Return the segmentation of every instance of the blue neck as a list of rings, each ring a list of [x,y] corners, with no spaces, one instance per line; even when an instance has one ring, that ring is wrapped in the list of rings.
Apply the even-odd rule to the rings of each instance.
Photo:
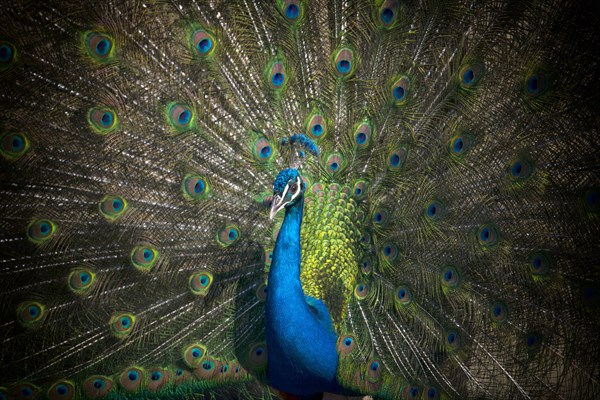
[[[275,300],[277,296],[284,296],[286,302],[292,301],[297,302],[304,302],[304,295],[299,278],[300,274],[301,258],[300,233],[303,213],[303,206],[304,200],[302,196],[295,204],[286,210],[284,220],[279,232],[274,250],[272,264],[269,273],[269,290],[275,293],[270,300]]]
[[[276,243],[269,275],[265,320],[268,362],[267,367],[267,374],[270,384],[279,390],[297,395],[307,395],[320,392],[337,390],[336,376],[338,357],[336,346],[336,338],[326,306],[320,301],[311,299],[316,306],[310,307],[303,292],[300,280],[301,251],[300,242],[300,232],[303,210],[303,196],[295,204],[287,209]]]

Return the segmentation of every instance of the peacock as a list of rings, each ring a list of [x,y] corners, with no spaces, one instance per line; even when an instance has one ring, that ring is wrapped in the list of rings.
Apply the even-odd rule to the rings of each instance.
[[[140,0],[7,1],[0,10],[0,399],[317,399],[326,398],[419,399],[600,399],[600,94],[599,14],[591,0]]]

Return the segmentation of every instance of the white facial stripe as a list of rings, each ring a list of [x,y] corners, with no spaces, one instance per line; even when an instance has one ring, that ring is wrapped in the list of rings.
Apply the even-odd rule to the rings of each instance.
[[[292,201],[299,195],[301,188],[300,182],[300,178],[298,176],[296,181],[297,185],[297,189],[295,193],[292,197],[290,201],[290,202]],[[287,185],[286,188],[287,190]]]
[[[284,187],[284,192],[282,194],[281,199],[285,199],[285,197],[289,189],[289,184],[286,184],[285,189]]]

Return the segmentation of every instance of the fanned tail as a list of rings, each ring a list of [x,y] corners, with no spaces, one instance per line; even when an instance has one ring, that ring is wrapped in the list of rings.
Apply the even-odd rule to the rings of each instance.
[[[599,396],[598,343],[599,270],[598,57],[592,52],[599,40],[597,16],[587,1],[464,2],[463,1],[224,1],[25,3],[6,5],[0,16],[0,165],[0,263],[0,398],[181,398],[194,396],[272,398],[266,381],[267,355],[263,324],[268,272],[280,222],[268,220],[276,172],[297,163],[308,186],[302,230],[302,282],[305,294],[324,301],[339,335],[338,381],[349,391],[384,398],[593,398]],[[318,143],[319,156],[293,154],[281,141],[300,132]]]

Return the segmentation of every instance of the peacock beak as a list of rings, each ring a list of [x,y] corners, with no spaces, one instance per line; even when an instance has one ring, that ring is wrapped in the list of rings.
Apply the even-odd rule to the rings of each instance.
[[[285,202],[283,197],[277,194],[276,193],[273,197],[272,204],[270,212],[270,217],[269,215],[270,220],[273,220],[276,214],[280,211],[285,208],[285,205],[289,202]]]

